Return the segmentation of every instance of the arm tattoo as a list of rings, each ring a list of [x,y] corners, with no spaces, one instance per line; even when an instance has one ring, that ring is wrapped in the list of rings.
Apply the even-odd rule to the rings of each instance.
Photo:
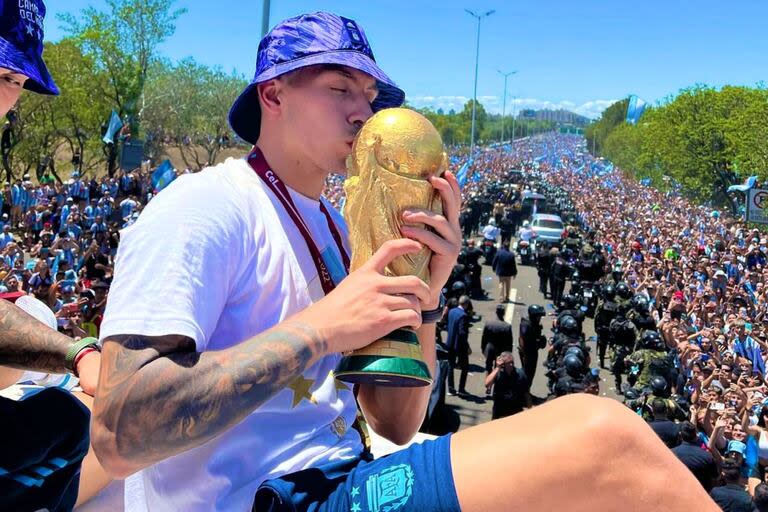
[[[94,406],[93,442],[100,455],[136,470],[200,445],[232,427],[286,386],[327,351],[327,343],[315,329],[305,324],[288,321],[242,343],[223,350],[198,353],[192,340],[183,336],[152,337],[132,335],[111,336],[104,341],[99,383]]]
[[[74,341],[67,336],[47,327],[18,307],[4,300],[0,300],[0,365],[21,369],[39,371],[49,373],[65,373],[69,371],[65,366],[65,358],[67,351]]]

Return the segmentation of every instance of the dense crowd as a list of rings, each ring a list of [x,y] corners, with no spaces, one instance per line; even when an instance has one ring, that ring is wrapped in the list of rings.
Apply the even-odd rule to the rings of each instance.
[[[490,149],[473,166],[466,197],[484,212],[469,232],[474,233],[489,222],[504,195],[486,193],[490,189],[503,191],[513,169],[524,169],[523,187],[537,187],[542,191],[566,191],[575,210],[571,227],[578,231],[579,245],[571,252],[566,244],[539,253],[538,273],[552,271],[553,259],[563,259],[569,267],[570,291],[555,301],[559,323],[564,309],[577,307],[571,314],[581,322],[584,316],[577,303],[563,304],[579,287],[579,263],[585,258],[601,261],[600,302],[594,317],[601,366],[608,352],[617,394],[623,394],[625,403],[637,411],[694,472],[724,510],[750,510],[758,504],[764,510],[768,488],[764,483],[768,461],[768,391],[765,368],[768,351],[768,265],[768,239],[764,231],[712,208],[695,205],[674,192],[662,192],[642,185],[609,164],[592,158],[579,138],[553,135],[516,142],[515,146]],[[630,326],[622,331],[622,322]]]
[[[496,224],[499,203],[503,204],[502,222],[508,235],[500,237],[500,250],[509,244],[512,231],[519,238],[520,217],[510,227],[503,220],[515,217],[514,201],[519,201],[519,192],[523,189],[567,190],[585,245],[599,249],[604,259],[603,286],[614,293],[609,297],[604,294],[601,307],[612,301],[623,301],[614,295],[617,287],[628,287],[625,312],[628,317],[645,313],[653,320],[649,330],[657,331],[663,343],[663,355],[673,362],[663,384],[654,389],[649,367],[640,369],[641,378],[629,379],[633,387],[621,384],[621,373],[629,373],[634,349],[645,350],[646,329],[638,328],[634,335],[635,346],[621,352],[606,325],[594,324],[600,342],[612,349],[614,372],[616,359],[627,357],[627,363],[617,372],[616,391],[625,394],[625,402],[649,420],[672,449],[683,451],[696,446],[702,453],[695,454],[713,462],[700,477],[707,488],[714,487],[721,473],[726,476],[731,466],[739,465],[739,485],[749,482],[749,492],[760,494],[768,463],[768,388],[764,370],[768,353],[768,241],[760,230],[746,226],[744,222],[708,208],[694,205],[678,195],[653,190],[627,178],[618,170],[599,164],[584,151],[583,142],[573,137],[552,136],[517,141],[514,145],[481,148],[468,167],[463,221],[473,225],[464,232],[482,237],[483,226]],[[2,234],[0,234],[0,292],[33,295],[46,303],[57,316],[60,330],[72,336],[96,336],[105,305],[121,229],[135,221],[142,209],[153,196],[151,175],[137,170],[113,178],[83,179],[75,172],[70,180],[62,184],[45,177],[39,185],[32,185],[28,177],[6,186],[2,195]],[[511,352],[496,351],[487,361],[489,398],[500,370],[514,364]],[[343,178],[330,176],[325,194],[336,207],[343,204]],[[527,394],[533,375],[520,387],[513,413],[531,404]],[[451,171],[459,172],[466,155],[451,157]],[[531,374],[537,370],[528,363],[526,367]],[[458,294],[450,307],[458,307]],[[521,366],[525,361],[520,347]]]
[[[6,184],[0,196],[1,219],[0,226],[0,294],[31,294],[49,306],[57,316],[62,331],[74,336],[96,336],[105,304],[121,229],[133,223],[154,192],[150,174],[138,169],[132,172],[122,172],[115,177],[83,178],[76,170],[66,182],[59,182],[46,175],[35,186],[27,175],[11,184]]]

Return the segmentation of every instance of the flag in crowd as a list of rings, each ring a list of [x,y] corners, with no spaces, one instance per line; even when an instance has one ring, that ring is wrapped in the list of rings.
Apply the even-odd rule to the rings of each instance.
[[[152,181],[153,189],[157,192],[159,192],[172,182],[176,177],[173,167],[170,160],[165,159],[152,174]]]
[[[647,102],[646,102],[635,95],[631,95],[629,101],[626,117],[626,122],[633,125],[637,123],[644,112],[647,106]]]
[[[102,140],[106,144],[113,144],[115,136],[123,126],[123,124],[118,114],[112,109],[107,129]]]

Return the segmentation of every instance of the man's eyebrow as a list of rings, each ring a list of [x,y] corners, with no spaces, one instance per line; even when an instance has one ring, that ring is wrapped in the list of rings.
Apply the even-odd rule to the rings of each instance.
[[[345,69],[340,67],[334,67],[329,69],[329,70],[337,73],[356,82],[360,82],[361,80]],[[371,85],[366,87],[367,90],[378,90],[378,86],[376,81],[374,80]]]

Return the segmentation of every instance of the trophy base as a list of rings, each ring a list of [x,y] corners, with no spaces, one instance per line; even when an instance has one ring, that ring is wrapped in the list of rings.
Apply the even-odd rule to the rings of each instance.
[[[429,370],[423,359],[422,351],[415,332],[407,329],[398,329],[368,346],[353,352],[349,355],[342,358],[334,373],[336,378],[344,382],[355,384],[365,383],[379,386],[400,387],[420,387],[432,385],[432,381]]]

